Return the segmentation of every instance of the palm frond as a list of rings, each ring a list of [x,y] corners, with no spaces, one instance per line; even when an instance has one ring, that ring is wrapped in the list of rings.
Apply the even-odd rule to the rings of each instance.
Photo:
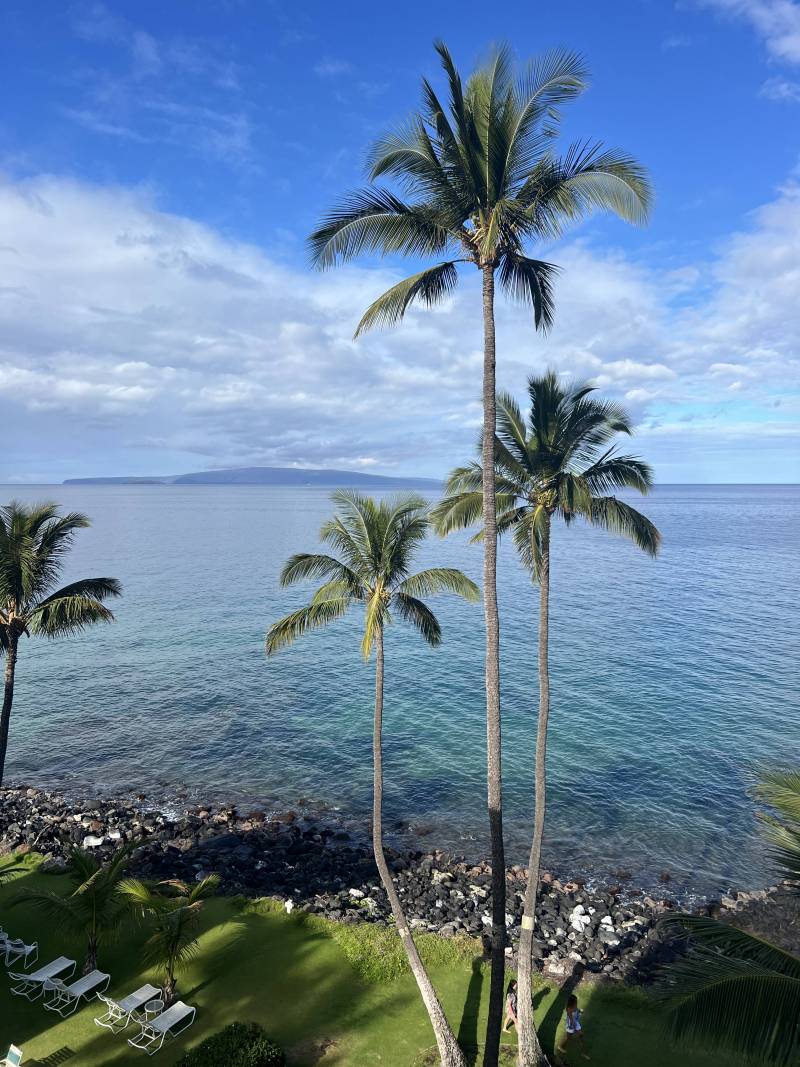
[[[428,644],[435,647],[441,643],[441,628],[439,623],[431,609],[421,601],[416,598],[405,593],[397,593],[394,600],[398,616],[416,628]]]
[[[800,769],[768,768],[763,771],[758,784],[753,791],[755,798],[775,809],[782,820],[800,826]]]
[[[333,557],[322,554],[299,553],[291,556],[282,569],[279,580],[281,585],[285,587],[303,580],[322,578],[330,578],[345,584],[354,597],[360,596],[362,583],[358,575],[351,569]]]
[[[652,191],[646,171],[635,159],[615,150],[604,149],[602,145],[579,142],[570,146],[564,156],[559,159],[544,157],[535,166],[521,188],[516,199],[529,215],[531,226],[541,237],[554,239],[561,236],[568,225],[597,210],[610,211],[626,221],[640,225],[646,222],[652,203]]]
[[[367,603],[365,611],[363,636],[361,646],[362,656],[365,662],[369,659],[375,646],[379,633],[383,631],[389,620],[389,612],[387,600],[380,591],[375,591]]]
[[[440,255],[448,246],[450,235],[437,221],[431,211],[423,205],[407,204],[387,190],[374,188],[353,192],[328,214],[321,226],[308,238],[312,261],[320,270],[354,258],[363,252],[377,252],[387,254],[398,252],[412,256]]]
[[[630,455],[617,455],[611,449],[606,455],[581,472],[581,476],[594,494],[604,495],[615,489],[632,488],[645,495],[653,487],[653,475],[652,468],[638,457]]]
[[[435,506],[431,513],[431,519],[435,530],[440,536],[444,536],[455,531],[468,528],[479,522],[482,517],[482,505],[483,497],[480,491],[474,491],[454,494],[446,497]]]
[[[770,846],[771,858],[787,880],[793,883],[796,892],[800,894],[800,771],[781,768],[764,769],[760,782],[753,791],[755,798],[768,805],[771,810],[758,812],[764,836]]]
[[[397,593],[410,596],[414,598],[426,597],[444,592],[454,593],[468,601],[476,601],[480,599],[480,591],[476,584],[459,570],[452,568],[431,568],[419,572],[407,578],[398,585]]]
[[[555,306],[553,287],[553,282],[560,269],[556,265],[543,261],[529,258],[513,252],[507,252],[502,258],[499,271],[500,284],[514,300],[532,307],[534,314],[534,323],[537,329],[547,331],[553,326]]]
[[[93,624],[114,621],[114,614],[103,604],[101,600],[122,595],[121,584],[115,579],[107,578],[83,579],[64,587],[30,609],[27,615],[27,625],[31,633],[53,638],[78,632]]]
[[[525,180],[546,149],[547,143],[557,132],[561,108],[581,94],[588,84],[588,72],[585,61],[579,54],[558,49],[547,52],[529,64],[518,81],[515,94],[517,103],[514,126],[505,167],[506,184],[514,187]]]
[[[591,508],[587,517],[592,524],[629,539],[639,548],[652,556],[657,556],[661,541],[661,534],[653,523],[636,509],[614,497],[597,497],[592,500]]]
[[[660,994],[665,1003],[669,1028],[673,1036],[683,1042],[729,1051],[756,1064],[774,1067],[791,1067],[800,1052],[800,960],[763,940],[723,923],[697,916],[673,916],[664,925],[669,929],[681,928],[691,935],[692,945],[689,952],[665,969],[662,976]]]
[[[372,328],[393,325],[402,320],[409,306],[416,300],[420,300],[429,307],[440,302],[455,289],[459,277],[454,262],[448,261],[426,269],[401,281],[389,289],[371,304],[360,320],[355,333],[356,337]]]
[[[534,582],[539,581],[542,558],[542,548],[549,531],[549,517],[547,509],[542,504],[519,510],[514,514],[513,531],[513,539],[520,560]]]
[[[266,636],[266,651],[269,656],[291,644],[299,637],[311,630],[320,628],[341,617],[346,613],[351,603],[351,598],[340,596],[325,600],[315,601],[303,608],[289,614],[271,626]]]

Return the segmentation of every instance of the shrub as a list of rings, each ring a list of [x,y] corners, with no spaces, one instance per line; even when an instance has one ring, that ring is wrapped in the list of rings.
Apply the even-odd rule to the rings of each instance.
[[[177,1063],[175,1067],[218,1067],[223,1064],[227,1067],[285,1067],[286,1062],[284,1053],[276,1043],[270,1039],[262,1027],[255,1023],[245,1023],[235,1022],[208,1038],[185,1054]]]

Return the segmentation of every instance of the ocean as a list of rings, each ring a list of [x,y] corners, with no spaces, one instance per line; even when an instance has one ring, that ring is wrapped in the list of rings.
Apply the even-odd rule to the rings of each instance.
[[[87,793],[142,792],[155,805],[202,799],[275,809],[328,807],[357,826],[369,818],[373,669],[359,658],[359,618],[343,620],[267,660],[262,645],[268,624],[304,601],[305,588],[279,589],[277,575],[288,554],[316,548],[318,528],[333,508],[327,490],[267,486],[3,486],[2,499],[51,500],[89,514],[94,526],[78,535],[63,578],[109,574],[122,580],[125,595],[114,606],[117,622],[62,641],[22,641],[5,780]],[[800,757],[800,662],[797,632],[799,486],[661,486],[639,504],[663,532],[663,551],[652,561],[626,542],[582,525],[555,529],[551,626],[552,713],[548,765],[550,786],[544,862],[555,872],[599,879],[629,874],[633,883],[684,897],[767,884],[772,878],[748,791],[761,765]],[[470,856],[486,856],[482,610],[443,596],[433,603],[445,633],[441,648],[429,649],[403,625],[393,626],[386,639],[385,819],[400,843],[415,840]],[[500,549],[505,805],[509,863],[526,861],[532,813],[532,766],[535,737],[537,593],[517,563],[510,540]],[[417,564],[457,566],[479,581],[482,549],[461,535],[426,542]]]

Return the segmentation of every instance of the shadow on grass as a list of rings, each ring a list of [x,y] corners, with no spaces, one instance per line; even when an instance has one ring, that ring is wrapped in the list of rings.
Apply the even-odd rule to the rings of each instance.
[[[559,1022],[564,1014],[568,997],[575,991],[585,972],[585,968],[579,962],[554,997],[539,1028],[540,1041],[549,1055],[554,1055]],[[541,990],[541,996],[545,995],[545,990]]]
[[[37,1060],[28,1060],[29,1067],[55,1067],[71,1059],[77,1055],[75,1051],[68,1046],[64,1046],[43,1059]]]
[[[470,978],[457,1037],[458,1042],[463,1050],[476,1049],[478,1044],[478,1018],[481,1002],[484,973],[484,957],[476,957],[472,962]]]
[[[343,1067],[366,1061],[392,1063],[396,1038],[426,1044],[427,1023],[412,982],[406,979],[381,985],[363,980],[351,965],[330,933],[303,922],[300,914],[289,918],[280,910],[219,896],[208,901],[201,917],[199,954],[178,976],[177,996],[198,1007],[197,1021],[180,1039],[165,1046],[158,1058],[163,1067],[173,1064],[184,1052],[234,1020],[259,1022],[287,1051],[291,1067]],[[93,1019],[103,1008],[94,1000],[64,1021],[51,1016],[40,1004],[11,997],[0,983],[0,1045],[15,1042],[26,1052],[25,1062],[49,1067],[73,1061],[87,1067],[141,1063],[142,1057],[127,1046],[127,1040],[139,1031],[134,1025],[116,1036],[94,1026]],[[55,891],[66,891],[69,884],[64,875],[44,875],[33,865],[0,889],[0,921],[13,935],[40,942],[39,966],[62,954],[75,959],[79,969],[85,955],[85,942],[66,933],[25,902],[11,910],[4,907],[9,898],[44,886]],[[121,925],[116,941],[101,945],[99,967],[111,973],[110,996],[120,999],[147,980],[159,985],[160,975],[143,964],[142,947],[148,929],[132,918]],[[475,959],[462,1013],[463,1041],[478,1044],[478,1019],[483,981],[479,959]]]

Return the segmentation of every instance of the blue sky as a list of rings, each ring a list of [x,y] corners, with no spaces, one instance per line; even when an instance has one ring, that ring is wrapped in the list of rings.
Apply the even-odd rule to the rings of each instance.
[[[408,3],[402,13],[378,5],[256,2],[23,4],[5,3],[0,87],[7,105],[0,124],[0,414],[15,447],[0,458],[0,481],[57,481],[73,475],[157,473],[259,463],[349,467],[388,473],[441,474],[471,452],[479,417],[480,325],[474,278],[466,274],[459,294],[437,313],[415,312],[399,330],[352,343],[352,331],[365,305],[410,267],[366,261],[339,272],[317,276],[307,266],[304,237],[338,195],[362,182],[364,152],[375,135],[403,118],[418,100],[420,75],[439,78],[432,40],[443,36],[466,72],[492,43],[473,27],[485,22],[479,5]],[[652,223],[640,231],[611,219],[594,218],[542,253],[562,266],[556,328],[548,338],[535,337],[524,312],[503,306],[498,315],[499,384],[520,394],[528,374],[548,364],[589,379],[630,408],[638,421],[637,448],[653,463],[660,481],[798,481],[800,312],[800,4],[791,0],[619,0],[613,5],[571,1],[549,9],[527,3],[504,4],[492,36],[510,40],[521,60],[557,44],[585,53],[593,85],[565,117],[564,139],[589,136],[626,148],[649,167],[658,197]]]

